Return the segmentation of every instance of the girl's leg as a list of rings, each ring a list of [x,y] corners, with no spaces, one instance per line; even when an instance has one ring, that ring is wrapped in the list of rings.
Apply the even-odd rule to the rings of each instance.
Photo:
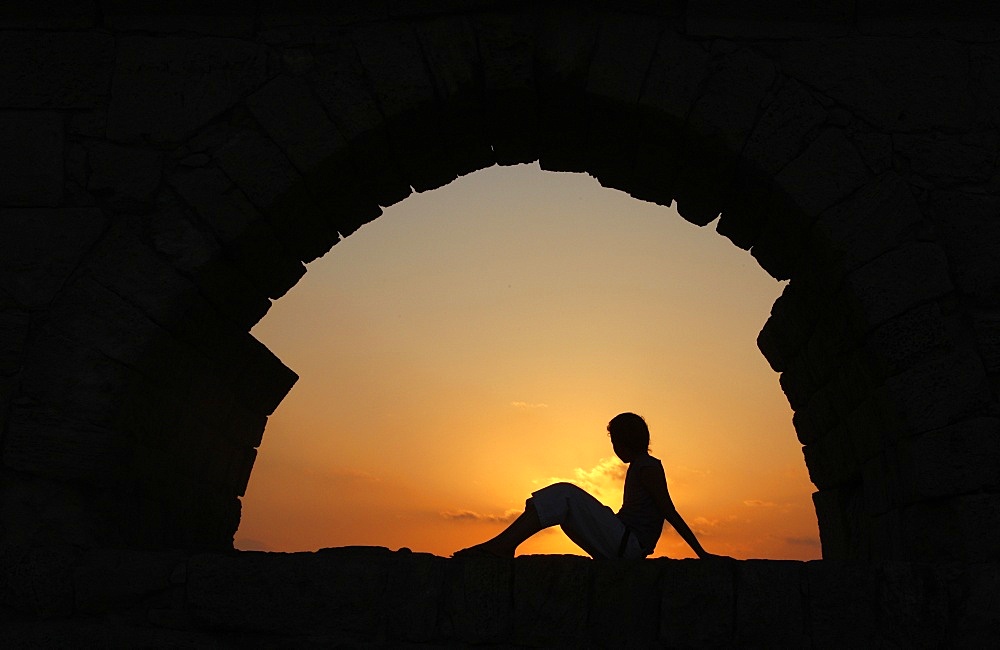
[[[469,548],[458,551],[452,556],[457,557],[464,555],[489,555],[499,557],[513,557],[517,547],[524,541],[542,529],[537,512],[530,498],[526,503],[525,511],[496,536],[487,541]]]
[[[544,528],[556,525],[560,525],[569,538],[594,558],[615,558],[625,527],[609,508],[577,486],[566,483],[557,483],[537,491],[526,502],[526,510],[497,536],[478,545],[456,552],[453,557],[480,555],[500,557],[513,557],[518,545]]]
[[[541,526],[545,527],[558,524],[569,538],[592,557],[596,559],[617,558],[625,527],[611,509],[577,486],[566,483],[557,483],[534,493],[531,500],[536,506]]]

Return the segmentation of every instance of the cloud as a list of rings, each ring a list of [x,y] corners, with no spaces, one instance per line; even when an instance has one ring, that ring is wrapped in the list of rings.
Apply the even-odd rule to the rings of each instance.
[[[509,403],[512,407],[522,409],[531,409],[548,408],[549,405],[544,403],[531,403],[523,401],[513,401]]]
[[[768,501],[764,501],[756,499],[752,499],[750,500],[744,500],[743,503],[745,506],[754,507],[766,507],[764,508],[776,507],[779,505],[775,503]]]
[[[820,547],[820,543],[819,539],[812,537],[784,537],[783,541],[791,545],[815,547]]]
[[[559,482],[567,482],[576,485],[596,497],[600,497],[604,493],[610,490],[620,492],[622,488],[622,484],[628,467],[615,457],[606,457],[599,460],[597,465],[589,469],[575,468],[573,472],[574,478],[550,477],[543,485],[548,485]],[[534,481],[535,484],[542,484],[544,481]]]
[[[509,510],[503,514],[483,514],[468,510],[457,510],[455,511],[446,511],[439,513],[442,518],[452,521],[463,522],[479,522],[502,523],[508,523],[514,520],[520,513],[520,511],[514,510]]]

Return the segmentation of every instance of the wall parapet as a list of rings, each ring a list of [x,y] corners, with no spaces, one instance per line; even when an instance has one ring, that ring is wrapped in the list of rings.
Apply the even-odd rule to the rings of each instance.
[[[768,647],[859,647],[882,644],[916,647],[950,644],[987,647],[1000,641],[1000,614],[994,604],[1000,594],[1000,562],[982,564],[836,561],[707,561],[658,558],[639,561],[598,561],[576,556],[523,556],[513,560],[453,559],[376,547],[345,547],[298,553],[149,551],[0,546],[0,622],[14,647],[37,647],[39,643],[71,647],[211,647],[353,643],[375,646],[453,644],[600,647],[655,647],[753,646]]]

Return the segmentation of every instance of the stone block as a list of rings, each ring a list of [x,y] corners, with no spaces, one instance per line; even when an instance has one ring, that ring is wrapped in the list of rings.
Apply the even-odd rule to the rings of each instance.
[[[185,560],[183,554],[177,551],[154,551],[95,549],[88,552],[73,571],[74,600],[77,611],[93,614],[98,614],[134,606],[136,602],[150,595],[169,590],[171,586],[170,574]]]
[[[903,534],[909,541],[904,559],[927,562],[945,562],[949,561],[974,562],[995,561],[1000,543],[1000,500],[995,493],[980,493],[953,497],[949,499],[928,501],[910,506],[902,510]]]
[[[29,314],[25,311],[0,307],[0,377],[11,376],[20,370],[23,358],[25,341],[28,335],[30,320]]]
[[[284,246],[263,217],[220,170],[212,168],[180,172],[170,178],[170,182],[187,204],[191,206],[212,231],[223,246],[227,254],[232,257],[244,272],[273,299],[279,298],[305,274],[305,268]]]
[[[360,62],[391,135],[393,148],[397,156],[396,160],[409,184],[417,191],[424,191],[445,185],[456,177],[455,173],[441,164],[444,126],[435,110],[436,104],[435,88],[427,70],[417,34],[409,24],[391,24],[358,30],[352,37]]]
[[[888,252],[848,275],[845,282],[846,295],[858,305],[857,310],[869,327],[874,327],[917,306],[943,296],[952,290],[945,253],[937,245],[926,243],[911,243]]]
[[[897,165],[902,165],[907,172],[915,173],[938,186],[946,186],[986,182],[992,176],[998,143],[996,131],[987,131],[958,135],[936,132],[929,134],[918,134],[898,133],[892,135],[892,149],[897,158]]]
[[[805,360],[800,356],[796,356],[791,359],[785,371],[780,374],[779,383],[792,409],[797,411],[805,406],[819,387],[813,380]]]
[[[222,482],[225,487],[231,490],[238,496],[245,496],[246,490],[256,456],[256,450],[252,448],[238,450],[231,454],[229,458],[229,464],[226,477]]]
[[[118,481],[127,458],[130,444],[129,436],[121,432],[82,422],[73,417],[67,417],[15,405],[11,411],[4,440],[3,456],[5,468],[63,481],[81,480],[95,485],[113,485]]]
[[[882,402],[880,391],[872,391],[872,395],[860,403],[844,418],[854,455],[861,463],[865,462],[881,451],[884,441],[895,438],[891,424],[885,414],[887,407]]]
[[[792,0],[783,0],[762,5],[742,3],[737,0],[699,0],[689,4],[685,22],[686,31],[694,35],[746,39],[793,39],[846,36],[853,30],[855,4],[847,0],[819,3],[803,3]]]
[[[485,125],[480,121],[483,110],[479,55],[475,34],[467,19],[458,17],[444,17],[422,23],[417,26],[417,34],[426,65],[436,93],[445,130],[443,135],[447,140],[447,152],[456,166],[458,176],[496,164],[487,138]]]
[[[304,177],[306,185],[323,208],[330,228],[343,235],[349,235],[361,225],[382,214],[375,201],[359,190],[361,182],[356,173],[351,153],[345,140],[305,82],[297,78],[281,75],[248,99],[248,106],[271,137],[283,150]]]
[[[71,546],[21,546],[5,543],[0,546],[0,603],[17,612],[20,619],[46,619],[67,617],[73,610],[73,594],[72,573],[80,552]]]
[[[222,253],[220,246],[211,233],[203,231],[193,225],[186,210],[165,205],[161,205],[156,217],[147,221],[147,233],[153,248],[185,275],[193,280],[201,289],[208,301],[229,318],[240,328],[248,329],[259,321],[269,309],[271,304],[264,292],[248,280]]]
[[[224,415],[225,426],[221,427],[222,434],[239,445],[246,445],[256,448],[261,444],[263,434],[266,426],[267,416],[252,411],[237,403]]]
[[[797,410],[793,416],[793,423],[795,427],[798,439],[803,445],[811,445],[832,430],[841,421],[837,411],[830,402],[830,390],[827,386],[816,391],[806,405],[802,408]]]
[[[0,241],[0,269],[3,273],[0,288],[17,303],[29,308],[43,307],[51,302],[84,256],[97,240],[106,224],[104,216],[99,210],[87,208],[43,209],[0,209],[0,220],[4,225],[4,237]]]
[[[123,31],[161,32],[165,33],[184,32],[212,35],[249,37],[253,32],[256,11],[249,11],[246,5],[238,0],[213,0],[209,3],[198,0],[172,0],[167,3],[136,3],[130,0],[109,0],[102,5],[103,21],[112,30]]]
[[[539,158],[537,144],[538,131],[536,82],[534,56],[536,27],[531,19],[525,16],[485,15],[470,19],[476,35],[482,65],[485,109],[483,119],[487,127],[487,134],[498,164],[507,165],[534,161]]]
[[[189,559],[187,570],[187,603],[198,624],[229,631],[305,635],[324,631],[358,635],[363,639],[374,640],[379,631],[388,580],[390,553],[387,549],[358,549],[366,552],[350,553],[348,549],[337,549],[333,552],[278,554],[244,552],[234,556],[212,555],[195,555]]]
[[[247,98],[247,106],[273,140],[284,150],[288,157],[301,173],[307,173],[331,156],[341,157],[346,154],[346,143],[334,124],[328,118],[324,109],[313,96],[306,82],[298,78],[283,75],[274,78],[258,91]]]
[[[88,28],[94,26],[96,15],[93,4],[90,0],[42,0],[38,2],[22,3],[18,6],[8,6],[0,18],[0,29],[15,29],[20,30],[37,29],[64,30]]]
[[[344,28],[386,21],[390,18],[389,3],[360,0],[343,0],[335,4],[310,0],[263,0],[260,4],[259,14],[264,40],[282,45],[298,45],[311,46],[317,44],[335,43],[343,37]]]
[[[1000,76],[1000,44],[996,43],[981,44],[971,45],[969,50],[970,58],[970,89],[976,103],[977,121],[995,128],[1000,125]]]
[[[236,386],[239,394],[243,397],[245,406],[265,415],[270,415],[290,390],[298,378],[297,374],[287,367],[269,350],[250,335],[246,334],[244,339],[245,363]]]
[[[743,646],[797,647],[807,644],[805,600],[805,580],[802,563],[787,561],[751,561],[742,562],[737,565],[736,586],[736,606],[735,619],[736,645]]]
[[[956,646],[973,647],[986,647],[996,644],[998,631],[1000,627],[1000,613],[995,604],[1000,601],[1000,563],[993,561],[969,566],[966,572],[967,596],[964,603],[965,607],[959,614],[955,633],[951,640]]]
[[[826,489],[813,493],[812,498],[816,510],[822,548],[822,553],[824,560],[843,560],[851,557],[851,533],[846,516],[845,497],[845,491],[837,489]]]
[[[938,128],[965,130],[971,125],[975,110],[971,84],[968,75],[955,72],[968,69],[969,50],[967,45],[942,39],[881,38],[792,40],[776,45],[776,62],[788,75],[817,90],[885,132],[912,132]]]
[[[123,365],[151,374],[170,375],[172,369],[179,366],[183,350],[168,332],[115,292],[103,286],[90,277],[84,276],[71,283],[61,297],[51,307],[46,327],[79,344],[88,349],[96,350]]]
[[[543,140],[546,144],[543,159],[552,158],[555,151],[580,149],[587,171],[602,180],[605,185],[616,182],[620,185],[629,183],[634,161],[634,146],[642,137],[634,118],[648,68],[656,48],[662,24],[641,15],[597,15],[593,31],[581,29],[580,59],[587,55],[589,61],[580,90],[567,92],[566,86],[575,87],[575,79],[567,79],[561,86],[544,93],[550,121],[543,129]],[[558,133],[559,143],[552,143],[554,133]],[[580,102],[586,103],[585,110],[580,110]]]
[[[897,460],[891,447],[887,453],[878,452],[866,460],[860,463],[865,512],[872,518],[883,515],[891,510],[894,505],[893,494],[898,484]]]
[[[829,560],[807,562],[804,569],[807,597],[808,626],[813,648],[828,648],[865,647],[877,636],[878,616],[878,585],[869,565],[864,563]]]
[[[757,345],[774,371],[779,372],[784,370],[790,359],[800,348],[807,339],[807,335],[812,326],[812,321],[815,316],[810,314],[808,310],[804,309],[801,292],[796,289],[796,285],[789,283],[772,306],[770,316],[757,338]]]
[[[776,183],[811,218],[815,218],[828,208],[840,202],[869,180],[871,174],[860,155],[841,130],[827,129],[820,133],[804,152],[788,164],[776,177]]]
[[[949,622],[952,616],[947,580],[941,580],[935,573],[944,571],[955,572],[957,568],[953,565],[944,565],[939,568],[932,565],[903,562],[886,562],[881,566],[879,604],[880,631],[883,638],[891,639],[895,646],[927,647],[949,644]]]
[[[110,84],[115,53],[115,40],[111,34],[94,31],[2,31],[0,38],[0,107],[41,109],[50,108],[92,108],[105,102]]]
[[[832,489],[856,481],[860,472],[860,468],[855,457],[844,424],[838,424],[829,430],[825,435],[802,449],[809,472],[810,481],[821,490]]]
[[[838,275],[855,269],[902,244],[913,241],[927,228],[927,224],[907,182],[894,173],[888,173],[871,181],[859,189],[852,197],[821,214],[814,227],[814,235],[828,244],[837,264]]]
[[[948,353],[954,350],[956,342],[950,332],[950,328],[937,303],[933,302],[921,305],[887,321],[873,330],[866,339],[866,349],[880,361],[886,375],[898,374],[930,356]]]
[[[757,240],[767,215],[764,208],[767,204],[773,179],[786,165],[803,151],[810,135],[823,121],[826,114],[825,110],[802,85],[793,80],[782,78],[770,95],[770,101],[765,97],[765,105],[747,137],[740,153],[741,162],[733,181],[733,191],[716,229],[740,247],[748,251]]]
[[[18,206],[56,206],[61,202],[64,190],[64,117],[58,113],[52,112],[0,111],[0,174],[5,179],[0,188],[0,204]]]
[[[973,315],[973,325],[977,347],[982,356],[984,364],[988,373],[1000,373],[1000,318],[979,313]]]
[[[514,562],[485,558],[462,560],[448,564],[445,588],[445,597],[441,615],[444,637],[466,643],[499,643],[511,637],[514,627],[514,610],[512,587],[514,576]]]
[[[336,233],[333,233],[309,195],[300,176],[291,165],[277,144],[262,134],[247,130],[238,133],[214,154],[224,172],[247,196],[256,207],[267,215],[271,225],[287,248],[303,262],[309,262],[325,254],[337,240]]]
[[[118,38],[115,77],[109,109],[107,131],[112,140],[131,142],[177,143],[186,139],[214,118],[233,106],[265,81],[267,74],[267,55],[263,45],[235,39],[204,37],[146,36],[131,35]]]
[[[687,118],[687,126],[698,135],[699,144],[702,137],[706,138],[715,146],[733,158],[742,151],[749,135],[754,130],[762,112],[761,108],[775,80],[775,69],[770,61],[748,49],[743,48],[731,53],[714,54],[709,65],[709,75],[701,87],[700,96],[692,106]]]
[[[163,162],[163,155],[155,150],[136,147],[127,147],[99,140],[90,145],[87,158],[90,172],[87,187],[90,191],[116,209],[127,210],[136,209],[136,205],[148,202],[160,184]]]
[[[960,0],[944,5],[932,0],[866,0],[857,4],[857,22],[859,31],[866,35],[894,35],[898,36],[944,38],[960,41],[996,41],[1000,35],[1000,31],[994,23],[994,15],[989,7],[973,0]]]
[[[735,567],[727,562],[706,562],[691,560],[668,561],[655,560],[666,565],[661,570],[663,574],[662,600],[660,601],[659,640],[668,647],[726,647],[734,644],[737,601]]]
[[[385,207],[398,202],[410,194],[411,190],[391,152],[383,117],[364,77],[364,73],[354,48],[342,45],[331,51],[320,53],[307,77],[311,88],[323,105],[326,112],[350,146],[357,172],[358,182],[379,205]]]
[[[746,140],[742,153],[743,159],[769,177],[775,176],[805,149],[807,138],[826,119],[826,110],[806,87],[793,79],[781,78],[777,87]]]
[[[554,54],[548,35],[534,37],[540,41],[535,63],[535,81],[537,93],[537,130],[539,165],[543,170],[567,172],[586,172],[589,165],[600,165],[599,154],[590,155],[587,141],[591,135],[591,121],[601,121],[599,116],[591,117],[590,113],[599,112],[600,99],[589,106],[584,91],[589,62],[592,57],[600,21],[591,11],[584,11],[575,20],[586,24],[591,32],[590,42],[578,45],[590,49],[586,55],[577,54],[579,61],[558,61],[559,54]],[[581,66],[581,70],[567,70],[558,68],[576,63]],[[546,22],[553,20],[550,16],[547,21],[543,19],[540,31],[551,31]],[[602,173],[595,173],[599,178]]]
[[[1000,269],[996,263],[995,252],[1000,246],[1000,199],[992,196],[954,192],[938,191],[931,194],[932,217],[939,236],[939,240],[946,253],[955,284],[962,293],[973,296],[985,305],[994,305],[1000,298]]]
[[[775,187],[768,197],[768,201],[764,209],[765,218],[756,241],[750,250],[751,254],[761,267],[772,277],[779,280],[789,280],[803,255],[805,239],[813,221],[791,197]]]
[[[993,400],[980,358],[972,354],[954,353],[946,357],[930,360],[886,380],[887,395],[899,419],[903,434],[912,435],[947,426],[986,409]]]
[[[555,561],[549,556],[526,556],[514,560],[513,591],[513,638],[520,643],[534,645],[564,643],[583,638],[588,620],[588,607],[589,587],[592,580],[591,568],[594,563],[589,558],[577,557],[563,557]]]
[[[441,638],[438,620],[439,612],[443,600],[447,560],[424,553],[410,553],[401,548],[394,557],[388,579],[385,604],[386,636],[391,639],[409,642],[433,642]]]
[[[592,588],[587,625],[587,635],[591,641],[607,646],[621,645],[627,647],[640,647],[659,638],[661,613],[663,597],[661,593],[665,567],[668,561],[594,562],[592,568]],[[675,585],[671,584],[667,587],[672,590]]]
[[[1000,486],[1000,421],[994,418],[974,418],[963,422],[932,431],[901,441],[898,454],[900,486],[898,496],[904,504],[950,496],[993,490]]]
[[[686,144],[683,131],[688,113],[700,95],[701,88],[709,73],[710,56],[701,43],[684,38],[670,29],[665,29],[659,39],[639,101],[639,125],[641,136],[636,144],[636,156],[630,194],[637,198],[668,206],[685,183],[693,180],[682,176]],[[685,209],[701,226],[710,222],[718,213],[710,217]],[[721,199],[716,208],[721,211]]]

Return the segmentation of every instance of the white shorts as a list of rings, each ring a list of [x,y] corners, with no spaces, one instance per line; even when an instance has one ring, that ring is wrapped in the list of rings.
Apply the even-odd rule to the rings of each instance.
[[[619,550],[625,527],[612,510],[582,489],[570,483],[556,483],[533,493],[526,503],[532,504],[537,512],[541,524],[545,527],[559,525],[569,538],[595,559],[614,559],[619,557]],[[629,535],[623,557],[627,559],[638,559],[646,556],[634,533]]]

